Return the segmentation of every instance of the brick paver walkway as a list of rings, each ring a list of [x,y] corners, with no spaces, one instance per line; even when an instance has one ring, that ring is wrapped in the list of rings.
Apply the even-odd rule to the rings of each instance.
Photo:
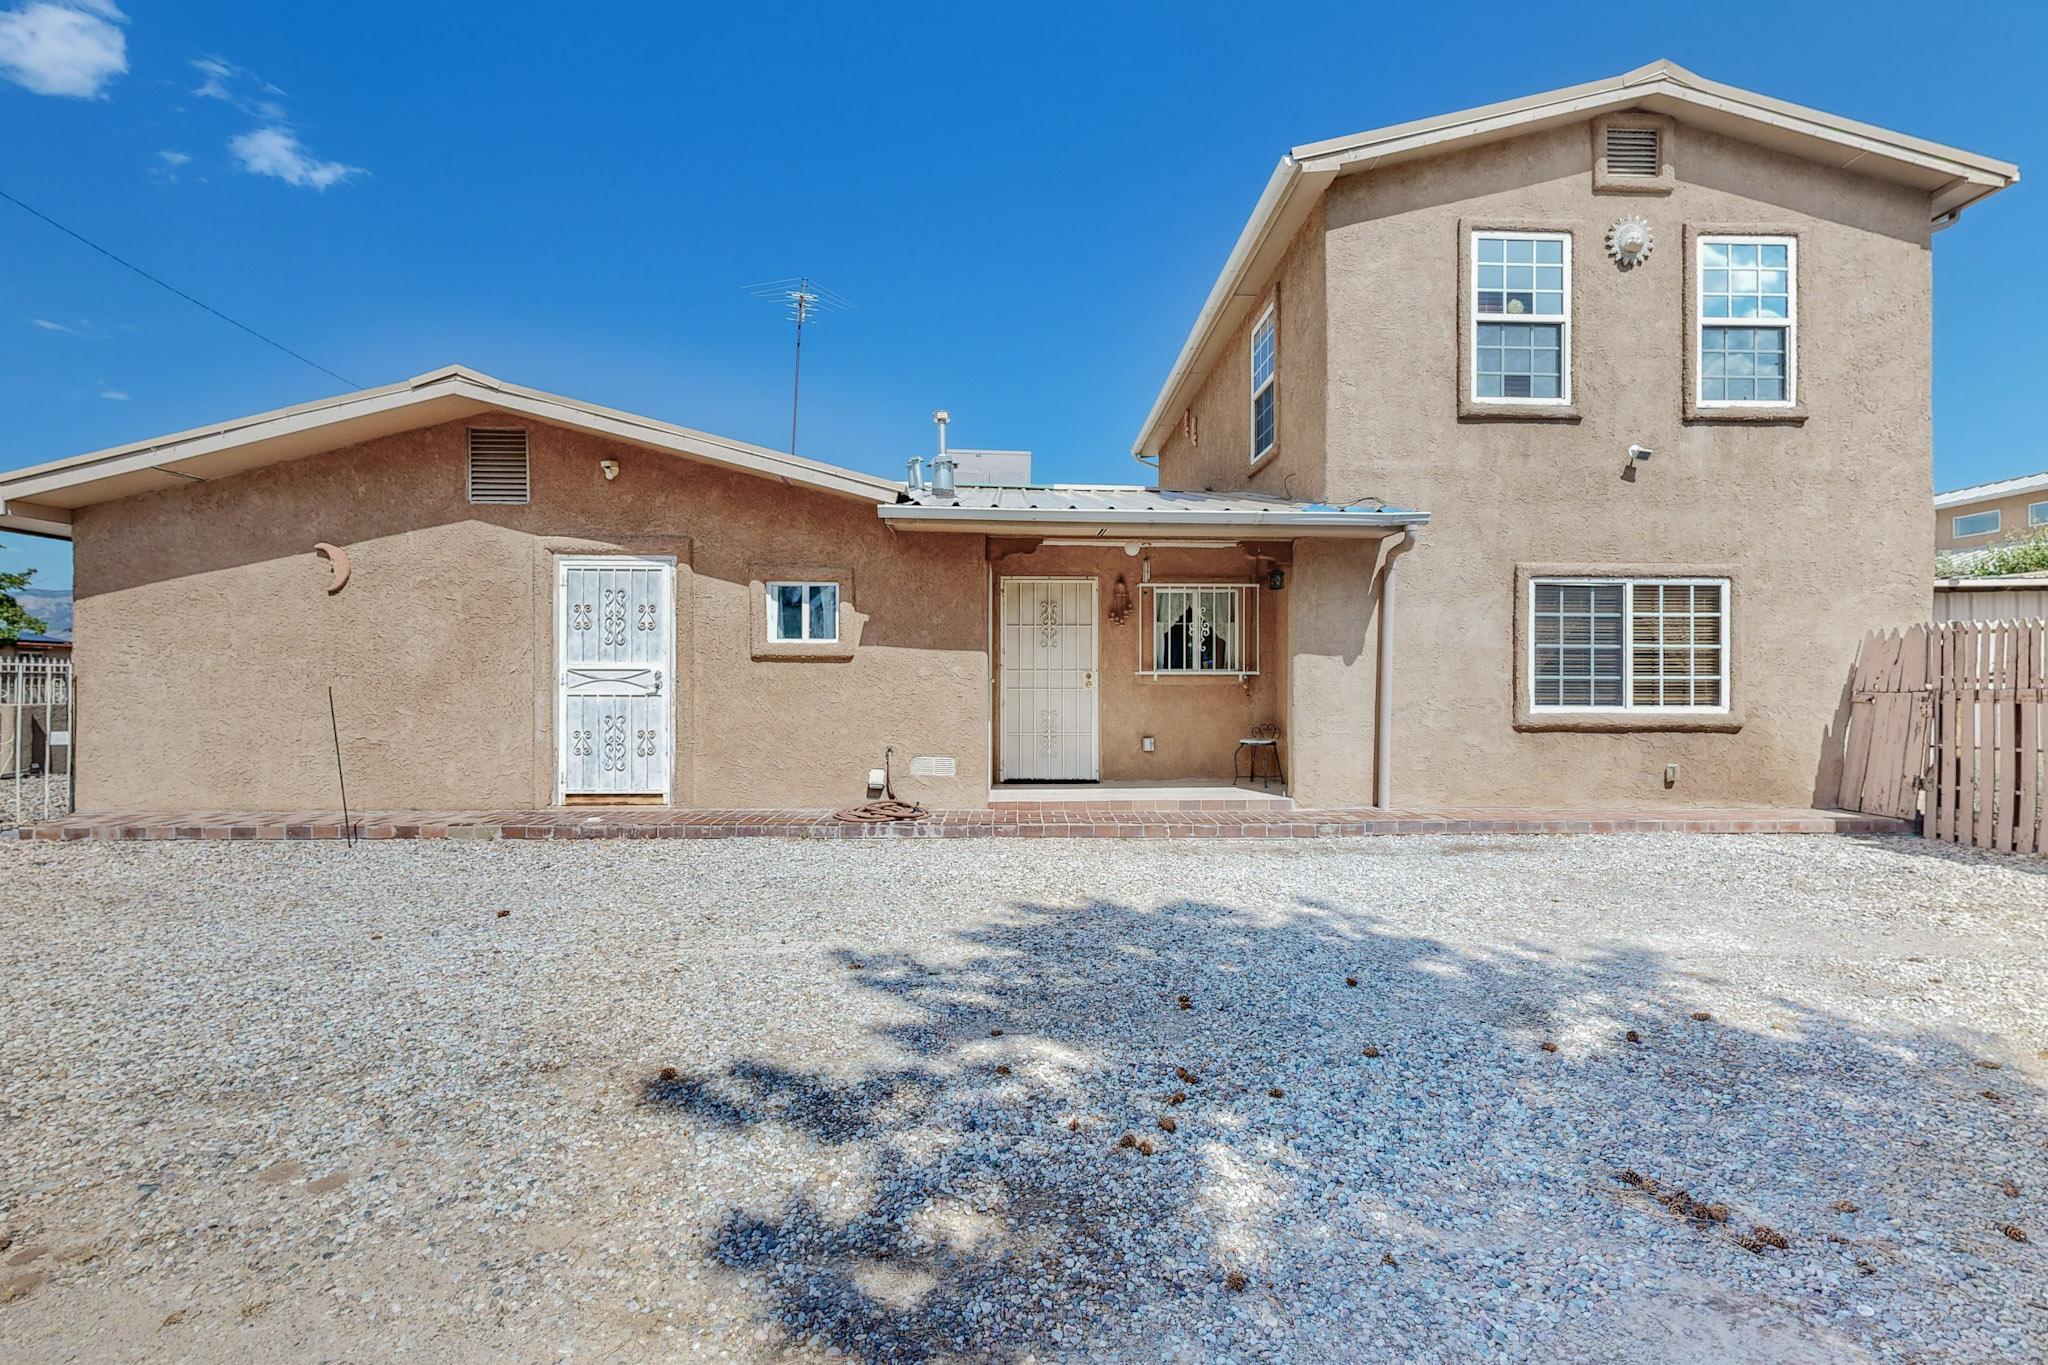
[[[1045,803],[1026,807],[936,812],[920,821],[889,824],[847,823],[819,810],[682,810],[640,807],[535,810],[355,812],[352,822],[356,836],[369,839],[504,838],[542,839],[787,837],[806,838],[981,837],[1226,838],[1300,838],[1368,835],[1616,833],[1635,832],[1824,834],[1910,833],[1905,821],[1823,809],[1732,807],[1499,808],[1422,810],[1336,809],[1150,809],[1115,803]],[[20,837],[41,840],[339,839],[344,835],[339,811],[261,812],[207,810],[176,812],[123,811],[74,815],[21,830]]]

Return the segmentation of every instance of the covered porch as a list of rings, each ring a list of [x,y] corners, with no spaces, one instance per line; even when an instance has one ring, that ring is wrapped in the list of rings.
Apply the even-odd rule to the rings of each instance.
[[[1387,727],[1373,715],[1388,693],[1380,684],[1385,593],[1392,563],[1426,516],[1377,504],[1333,506],[1244,494],[1191,494],[1144,488],[1052,486],[961,487],[946,499],[921,489],[910,502],[881,509],[884,519],[907,530],[981,535],[987,564],[991,806],[1280,811],[1296,803],[1365,805],[1384,773]]]

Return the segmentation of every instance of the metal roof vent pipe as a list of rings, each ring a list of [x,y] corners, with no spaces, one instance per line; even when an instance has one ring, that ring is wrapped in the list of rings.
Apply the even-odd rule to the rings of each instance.
[[[923,469],[925,463],[922,457],[913,457],[908,462],[907,490],[912,493],[922,492],[925,488]]]
[[[956,463],[947,450],[947,426],[950,421],[950,414],[945,410],[937,410],[932,415],[938,434],[938,449],[932,464],[931,491],[936,498],[957,502],[956,475]]]

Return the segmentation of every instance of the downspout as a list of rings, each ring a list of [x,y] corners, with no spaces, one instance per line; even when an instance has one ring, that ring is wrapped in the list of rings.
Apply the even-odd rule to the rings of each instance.
[[[1377,655],[1375,740],[1374,805],[1382,810],[1391,806],[1391,730],[1392,716],[1391,675],[1394,655],[1393,640],[1394,569],[1396,560],[1415,546],[1416,536],[1411,528],[1387,551],[1381,574]]]

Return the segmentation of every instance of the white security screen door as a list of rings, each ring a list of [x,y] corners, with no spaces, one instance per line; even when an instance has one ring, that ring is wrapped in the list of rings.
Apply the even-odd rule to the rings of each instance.
[[[1007,578],[1001,582],[1002,623],[1000,684],[1001,780],[1099,780],[1096,583],[1095,579]]]
[[[559,795],[671,796],[674,587],[674,560],[625,556],[559,559],[557,579],[558,679],[557,735]]]

